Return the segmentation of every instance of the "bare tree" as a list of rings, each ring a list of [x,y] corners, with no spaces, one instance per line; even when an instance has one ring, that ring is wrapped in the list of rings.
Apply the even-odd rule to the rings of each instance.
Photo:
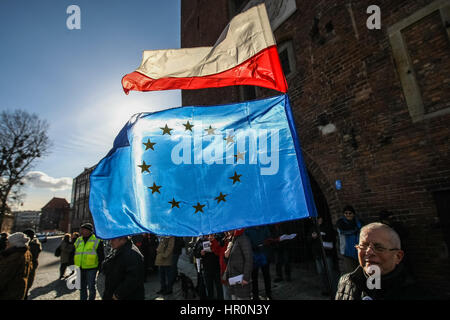
[[[21,192],[21,188],[24,183],[24,178],[33,165],[36,159],[46,155],[51,145],[50,141],[47,135],[48,123],[44,120],[39,119],[36,114],[30,114],[22,110],[17,110],[13,111],[2,111],[0,114],[0,227],[2,224],[4,215],[10,211],[11,204],[21,204],[24,196]]]

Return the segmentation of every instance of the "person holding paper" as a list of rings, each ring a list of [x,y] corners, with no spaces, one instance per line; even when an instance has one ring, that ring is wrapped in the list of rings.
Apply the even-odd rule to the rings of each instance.
[[[289,235],[293,235],[297,232],[295,223],[291,221],[275,224],[270,226],[272,237],[270,242],[273,248],[276,267],[276,277],[273,282],[277,283],[285,280],[289,282],[291,281],[291,262],[294,256],[295,252],[298,252],[300,250],[296,246],[297,243],[296,236],[291,238]],[[284,240],[287,237],[292,239]],[[283,268],[284,270],[284,277],[283,277]]]
[[[223,292],[222,285],[220,277],[220,266],[219,257],[211,251],[211,242],[214,238],[214,235],[205,236],[199,237],[194,249],[194,256],[200,259],[205,278],[206,294],[207,300],[223,300]]]
[[[238,229],[233,231],[233,236],[223,257],[228,258],[227,267],[224,274],[224,279],[229,283],[229,293],[231,294],[232,300],[251,300],[252,285],[251,281],[253,266],[253,255],[251,243],[248,237],[244,233],[245,229]],[[233,285],[230,285],[229,280],[236,277],[240,277],[242,274],[242,280],[238,282],[233,282],[232,280]]]

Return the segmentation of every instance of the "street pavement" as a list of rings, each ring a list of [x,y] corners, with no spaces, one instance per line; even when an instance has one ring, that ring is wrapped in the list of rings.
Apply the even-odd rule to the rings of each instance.
[[[33,285],[30,290],[28,299],[33,300],[79,300],[79,290],[73,289],[69,289],[66,282],[58,279],[59,273],[60,259],[54,256],[54,252],[61,241],[61,236],[49,237],[48,241],[42,244],[43,250],[39,257],[39,265]],[[311,263],[292,263],[292,279],[290,282],[284,281],[278,283],[274,283],[275,273],[275,266],[271,264],[272,288],[272,295],[275,300],[326,300],[330,298],[321,295],[320,279]],[[146,300],[184,300],[182,293],[180,280],[174,284],[172,295],[158,295],[156,292],[160,289],[159,276],[156,271],[148,277],[145,284]],[[188,256],[183,252],[179,259],[178,269],[192,279],[195,285],[197,282],[197,275],[195,267],[189,260]],[[261,271],[259,277],[259,285],[260,295],[264,300],[264,284]],[[99,276],[97,288],[101,293],[103,286],[103,277]],[[97,294],[96,300],[102,299],[98,291]],[[198,300],[198,295],[197,298],[192,300]]]
[[[278,300],[329,300],[331,297],[321,295],[321,282],[320,278],[315,271],[315,267],[312,263],[308,264],[293,263],[291,281],[282,281],[274,284],[275,274],[275,265],[271,265],[272,291],[272,298]],[[160,295],[156,293],[160,288],[158,273],[153,273],[145,284],[146,292],[146,300],[184,300],[181,287],[181,281],[177,281],[174,285],[172,295]],[[197,274],[195,265],[189,261],[188,257],[184,252],[180,256],[178,266],[179,272],[182,272],[192,279],[195,286],[197,283]],[[262,272],[259,270],[258,284],[260,299],[265,300],[265,292]],[[193,299],[191,295],[190,300],[198,300],[198,297]]]
[[[61,242],[63,236],[56,236],[54,237],[49,237],[46,243],[42,243],[43,250],[39,257],[39,264],[33,285],[30,290],[28,300],[79,300],[79,291],[74,289],[68,289],[66,282],[59,279],[60,257],[55,257],[54,252]]]

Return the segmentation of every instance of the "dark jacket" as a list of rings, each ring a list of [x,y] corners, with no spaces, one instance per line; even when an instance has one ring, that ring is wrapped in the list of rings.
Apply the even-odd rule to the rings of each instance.
[[[74,244],[69,241],[71,240],[67,240],[63,239],[61,242],[60,246],[59,246],[61,250],[60,258],[60,262],[63,264],[69,264],[69,266],[72,262],[72,256],[75,250],[75,248]],[[99,258],[99,262],[100,264],[100,260]]]
[[[29,242],[29,249],[32,255],[33,269],[36,269],[38,266],[38,261],[39,255],[42,250],[42,246],[40,242],[36,237]]]
[[[143,257],[138,248],[131,243],[131,241],[127,241],[121,248],[112,251],[104,260],[101,271],[105,276],[105,288],[103,298],[105,300],[111,300],[114,294],[119,300],[144,300],[145,296],[144,281],[144,270]]]
[[[200,258],[204,269],[203,270],[207,273],[219,273],[220,271],[220,260],[218,256],[214,253],[212,251],[210,252],[206,252],[202,257],[201,252],[203,249],[203,242],[209,242],[208,238],[204,237],[200,237],[197,241],[194,248],[194,257],[196,258]]]
[[[28,280],[32,267],[32,257],[31,253],[27,247],[12,247],[7,249],[6,249],[0,253],[0,300],[23,300],[28,286]]]
[[[267,240],[272,240],[272,235],[268,226],[255,226],[257,227],[252,227],[245,230],[245,233],[249,239],[251,243],[253,254],[264,254],[268,261],[272,256],[272,246],[267,244]]]
[[[175,237],[175,242],[173,252],[174,255],[181,255],[182,253],[182,249],[185,247],[185,243],[182,237]]]
[[[328,224],[322,223],[319,227],[319,232],[321,233],[322,241],[325,253],[328,256],[334,256],[334,252],[336,243],[336,231],[332,227],[332,226]],[[314,224],[309,231],[308,236],[308,240],[311,244],[311,248],[313,256],[317,259],[322,257],[322,251],[320,239],[318,236],[315,240],[312,236],[312,233],[317,231]],[[332,248],[328,247],[332,245]]]
[[[340,279],[335,299],[340,300],[370,300],[427,300],[431,298],[431,294],[427,293],[423,289],[416,285],[415,281],[407,274],[402,264],[399,264],[392,272],[381,277],[380,289],[368,289],[366,284],[367,280],[367,276],[363,270],[364,269],[360,266],[353,272],[343,275]]]

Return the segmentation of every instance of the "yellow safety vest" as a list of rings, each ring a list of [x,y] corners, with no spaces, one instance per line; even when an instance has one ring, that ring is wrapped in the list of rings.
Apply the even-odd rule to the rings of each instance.
[[[82,236],[80,236],[75,243],[75,252],[74,261],[75,265],[83,269],[88,269],[97,268],[99,263],[97,253],[97,249],[101,240],[97,239],[93,233],[85,243]]]

